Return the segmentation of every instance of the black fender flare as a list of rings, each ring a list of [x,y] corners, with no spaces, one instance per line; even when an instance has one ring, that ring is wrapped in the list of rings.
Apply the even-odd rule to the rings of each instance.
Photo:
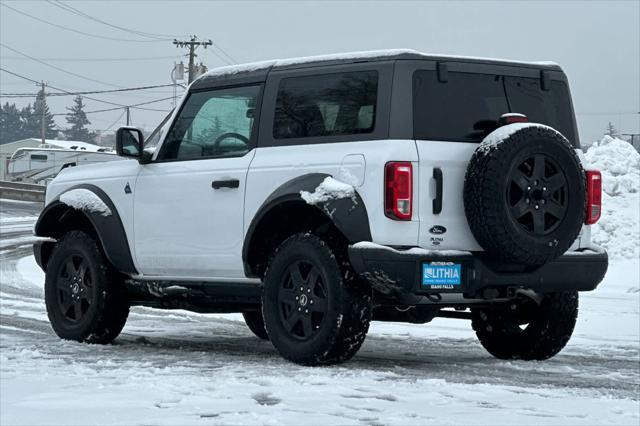
[[[41,213],[34,228],[34,235],[42,237],[56,237],[56,231],[65,217],[71,212],[76,212],[85,216],[93,227],[105,254],[110,263],[120,272],[131,275],[137,273],[132,257],[123,223],[114,204],[107,194],[97,186],[89,184],[81,184],[69,188],[49,203]],[[60,196],[74,189],[86,189],[92,192],[102,200],[112,213],[106,216],[101,213],[88,210],[79,210],[60,201]],[[36,259],[43,257],[36,253]],[[33,250],[39,250],[35,245]]]
[[[306,203],[301,196],[301,191],[313,193],[323,180],[331,175],[323,173],[311,173],[294,178],[284,183],[269,195],[255,214],[248,229],[243,242],[242,256],[245,272],[250,275],[251,269],[249,265],[249,253],[255,232],[259,227],[263,218],[273,210],[284,203],[293,201],[302,203]],[[351,243],[372,240],[368,215],[365,204],[360,195],[356,190],[353,197],[334,199],[318,204],[307,204],[311,207],[316,208],[324,214],[347,239]]]

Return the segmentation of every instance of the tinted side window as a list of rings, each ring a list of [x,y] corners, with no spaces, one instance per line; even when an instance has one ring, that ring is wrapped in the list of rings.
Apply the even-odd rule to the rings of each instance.
[[[574,121],[570,103],[570,94],[567,86],[563,81],[551,80],[551,86],[549,91],[543,91],[540,84],[540,80],[535,78],[512,77],[506,76],[505,81],[505,87],[512,111],[527,115],[530,122],[541,123],[552,127],[559,131],[571,142],[576,146],[577,142],[574,130]]]
[[[247,86],[199,92],[195,92],[190,95],[168,133],[158,158],[160,160],[185,160],[194,159],[242,156],[250,150],[250,141],[253,131],[255,109],[260,86]]]
[[[414,74],[413,88],[414,92],[414,134],[416,139],[422,139],[464,141],[478,142],[497,127],[498,120],[501,115],[509,112],[501,76],[495,75],[448,72],[448,83],[439,82],[435,71],[418,70]]]
[[[378,86],[378,71],[364,71],[286,78],[281,81],[278,90],[273,131],[273,138],[279,139],[361,134],[373,132],[375,125],[376,106]]]
[[[46,161],[48,160],[48,156],[47,155],[33,154],[30,157],[31,160],[38,161]]]

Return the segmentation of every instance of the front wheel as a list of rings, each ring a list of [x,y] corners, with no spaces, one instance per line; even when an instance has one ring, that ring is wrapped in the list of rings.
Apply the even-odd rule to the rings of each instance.
[[[472,309],[472,326],[483,347],[494,356],[500,359],[545,360],[552,357],[562,350],[571,337],[577,319],[578,309],[578,292],[549,293],[543,297],[539,304],[529,299],[516,302],[511,302],[486,308],[478,308]]]
[[[128,316],[130,306],[125,287],[120,277],[107,263],[95,239],[83,231],[70,231],[58,242],[47,266],[45,278],[45,302],[49,319],[53,329],[60,338],[91,343],[109,343],[118,336],[124,326]]]
[[[289,360],[302,365],[324,365],[340,363],[353,357],[363,343],[367,333],[372,313],[372,293],[370,288],[356,278],[350,269],[340,265],[329,246],[318,237],[310,234],[296,234],[283,242],[272,258],[264,280],[263,299],[263,313],[266,329],[271,341],[282,356]]]

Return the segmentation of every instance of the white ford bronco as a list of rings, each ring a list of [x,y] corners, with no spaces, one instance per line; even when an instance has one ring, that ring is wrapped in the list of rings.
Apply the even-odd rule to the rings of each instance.
[[[601,179],[598,171],[584,169],[567,78],[558,65],[428,55],[405,50],[372,52],[259,63],[214,69],[191,84],[177,108],[145,142],[140,131],[127,126],[117,131],[117,153],[128,160],[64,169],[51,183],[34,233],[43,238],[34,247],[37,262],[46,271],[45,298],[51,325],[60,338],[107,344],[121,332],[132,305],[210,313],[242,312],[249,328],[261,339],[269,339],[283,357],[306,366],[348,361],[363,344],[371,320],[426,323],[437,317],[469,319],[482,345],[497,358],[535,360],[550,358],[564,347],[572,334],[578,311],[578,292],[595,290],[608,268],[608,254],[590,241],[590,226],[600,217]]]

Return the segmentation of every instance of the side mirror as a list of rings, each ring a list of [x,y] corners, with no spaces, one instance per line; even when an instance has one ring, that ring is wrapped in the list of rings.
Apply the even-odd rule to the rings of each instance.
[[[116,133],[116,154],[123,157],[133,158],[141,160],[143,156],[143,148],[144,140],[142,132],[138,129],[133,127],[120,127]]]

